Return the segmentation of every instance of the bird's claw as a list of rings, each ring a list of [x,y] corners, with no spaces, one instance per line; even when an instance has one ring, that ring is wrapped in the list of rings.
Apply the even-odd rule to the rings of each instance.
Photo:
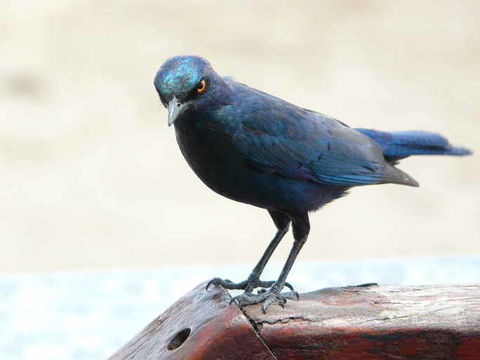
[[[221,286],[226,289],[243,289],[243,286],[242,288],[244,282],[238,283],[234,283],[230,280],[228,279],[214,278],[208,282],[206,286],[206,290],[208,290],[211,285]]]
[[[378,283],[372,282],[370,283],[364,283],[357,285],[352,286],[354,287],[367,287],[378,286]]]
[[[299,300],[299,294],[295,291],[281,293],[275,286],[267,290],[262,289],[256,294],[249,294],[245,293],[232,298],[230,303],[236,302],[240,307],[242,307],[255,304],[262,303],[262,312],[266,313],[270,305],[276,303],[283,308],[288,300],[295,299]]]
[[[274,285],[275,281],[263,281],[257,278],[250,278],[239,283],[235,283],[228,279],[214,278],[208,282],[206,286],[206,291],[212,285],[222,286],[224,288],[230,290],[243,290],[247,294],[251,294],[255,288],[267,289]],[[290,283],[286,282],[285,285],[287,287],[291,290],[294,291],[293,287]]]

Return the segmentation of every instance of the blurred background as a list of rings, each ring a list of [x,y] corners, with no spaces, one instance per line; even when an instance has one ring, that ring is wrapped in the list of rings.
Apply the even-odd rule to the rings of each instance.
[[[299,105],[333,116],[354,127],[368,127],[384,130],[426,129],[443,133],[454,143],[476,149],[480,136],[480,3],[476,1],[303,1],[292,6],[289,1],[253,1],[229,2],[69,0],[17,1],[1,0],[0,5],[0,197],[0,271],[23,272],[156,266],[190,263],[199,264],[255,262],[275,231],[266,211],[225,199],[205,187],[185,163],[151,81],[164,59],[177,54],[197,54],[207,57],[217,71]],[[480,253],[480,161],[474,156],[466,158],[417,157],[403,161],[400,167],[414,176],[422,184],[420,189],[389,185],[353,189],[349,195],[311,216],[312,232],[300,259],[339,259],[383,256]],[[288,237],[274,258],[284,259],[291,243]]]
[[[158,99],[152,83],[156,71],[166,58],[180,54],[195,54],[207,57],[218,72],[307,108],[332,116],[352,126],[389,130],[432,130],[446,135],[454,144],[467,146],[478,153],[480,134],[480,1],[450,1],[333,1],[205,1],[23,0],[0,0],[0,271],[12,281],[14,274],[43,274],[47,272],[197,266],[243,265],[236,281],[246,276],[274,234],[274,227],[266,211],[228,200],[212,192],[197,179],[180,154],[172,128],[167,128],[167,114]],[[348,196],[311,215],[312,232],[298,260],[318,262],[411,256],[480,255],[480,163],[476,155],[464,158],[416,157],[403,161],[400,166],[422,184],[419,189],[391,185],[354,188]],[[289,235],[274,256],[274,262],[283,262],[292,243]],[[38,287],[23,291],[21,300],[38,297]],[[231,276],[227,267],[223,269],[219,276]],[[55,358],[48,347],[45,359]],[[11,303],[19,304],[17,297],[9,297]]]

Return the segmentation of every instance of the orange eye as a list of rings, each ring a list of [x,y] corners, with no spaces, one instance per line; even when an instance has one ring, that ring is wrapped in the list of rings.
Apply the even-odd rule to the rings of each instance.
[[[205,80],[201,80],[199,84],[197,86],[197,92],[200,93],[204,92],[206,88],[206,82]]]

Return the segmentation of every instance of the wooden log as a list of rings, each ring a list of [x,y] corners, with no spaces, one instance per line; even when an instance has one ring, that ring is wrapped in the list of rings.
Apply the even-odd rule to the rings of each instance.
[[[262,313],[259,305],[250,306],[240,309],[234,304],[230,305],[230,295],[220,287],[211,287],[207,292],[203,283],[182,298],[145,328],[141,333],[112,356],[110,360],[161,360],[165,359],[200,360],[261,360],[330,360],[480,360],[480,285],[411,286],[407,287],[383,286],[330,288],[300,295],[300,301],[289,301],[283,309],[273,304],[266,315]]]
[[[270,360],[275,358],[257,333],[248,319],[236,305],[230,305],[230,295],[222,288],[213,286],[206,292],[206,284],[201,284],[179,300],[151,323],[127,344],[110,357],[110,360],[218,360],[250,359],[255,360]]]

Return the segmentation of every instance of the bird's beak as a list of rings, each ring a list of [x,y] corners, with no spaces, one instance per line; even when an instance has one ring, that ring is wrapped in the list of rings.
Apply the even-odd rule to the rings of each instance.
[[[168,126],[171,126],[175,121],[184,108],[185,104],[180,103],[176,97],[174,96],[168,104]]]

